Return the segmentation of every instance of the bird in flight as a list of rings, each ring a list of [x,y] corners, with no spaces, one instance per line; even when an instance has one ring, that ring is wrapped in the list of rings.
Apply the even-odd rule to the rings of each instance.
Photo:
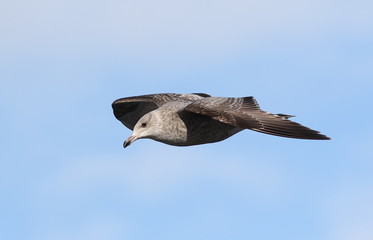
[[[213,97],[207,94],[201,93],[184,94],[168,93],[162,94],[153,94],[122,98],[113,102],[112,105],[115,117],[127,127],[133,131],[132,135],[123,143],[124,148],[128,146],[138,139],[147,138],[167,144],[177,146],[188,146],[218,142],[223,140],[245,129],[248,129],[267,134],[290,138],[320,140],[329,140],[330,138],[318,132],[288,119],[293,115],[279,114],[274,114],[261,110],[256,100],[252,97],[233,98],[227,97]]]

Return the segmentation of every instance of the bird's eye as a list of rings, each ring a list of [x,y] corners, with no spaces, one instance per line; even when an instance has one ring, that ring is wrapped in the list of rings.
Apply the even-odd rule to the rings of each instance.
[[[147,123],[143,122],[141,125],[142,127],[146,127]]]

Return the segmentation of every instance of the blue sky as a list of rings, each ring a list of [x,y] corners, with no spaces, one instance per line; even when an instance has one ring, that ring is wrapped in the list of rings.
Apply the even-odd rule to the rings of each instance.
[[[372,141],[373,35],[372,1],[147,1],[59,1],[38,0],[4,2],[0,8],[1,52],[0,61],[1,137],[0,200],[0,238],[39,240],[79,239],[106,240],[129,239],[191,239],[364,240],[373,239],[373,166]],[[282,138],[246,131],[220,143],[184,148],[174,147],[148,140],[138,141],[124,150],[121,143],[132,133],[113,117],[111,102],[121,97],[160,92],[204,92],[216,96],[254,96],[265,111],[297,115],[294,120],[328,135],[333,141],[306,141]]]

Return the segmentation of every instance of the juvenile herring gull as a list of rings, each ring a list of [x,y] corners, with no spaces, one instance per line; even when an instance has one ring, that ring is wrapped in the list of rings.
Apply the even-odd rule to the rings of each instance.
[[[330,138],[316,131],[289,120],[292,115],[280,114],[274,114],[261,110],[256,100],[252,97],[235,98],[215,97],[203,93],[183,94],[167,93],[169,94],[153,94],[123,98],[114,101],[112,105],[115,117],[134,132],[122,145],[126,147],[138,139],[149,138],[167,144],[177,146],[188,146],[216,142],[221,141],[245,129],[249,129],[263,133],[284,137],[302,139],[328,140]]]

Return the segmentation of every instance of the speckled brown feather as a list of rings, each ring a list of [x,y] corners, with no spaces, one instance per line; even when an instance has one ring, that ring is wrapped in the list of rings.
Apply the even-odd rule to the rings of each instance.
[[[248,129],[268,134],[290,138],[307,139],[331,139],[326,136],[316,131],[289,120],[293,116],[285,114],[273,114],[261,110],[256,100],[252,97],[235,98],[213,97],[207,94],[200,93],[192,94],[179,94],[172,93],[168,94],[153,94],[134,97],[122,98],[114,101],[112,105],[115,117],[130,129],[134,130],[134,134],[141,134],[141,138],[150,138],[167,144],[179,146],[187,146],[221,141],[245,129]],[[149,121],[149,128],[142,129],[137,122]]]

